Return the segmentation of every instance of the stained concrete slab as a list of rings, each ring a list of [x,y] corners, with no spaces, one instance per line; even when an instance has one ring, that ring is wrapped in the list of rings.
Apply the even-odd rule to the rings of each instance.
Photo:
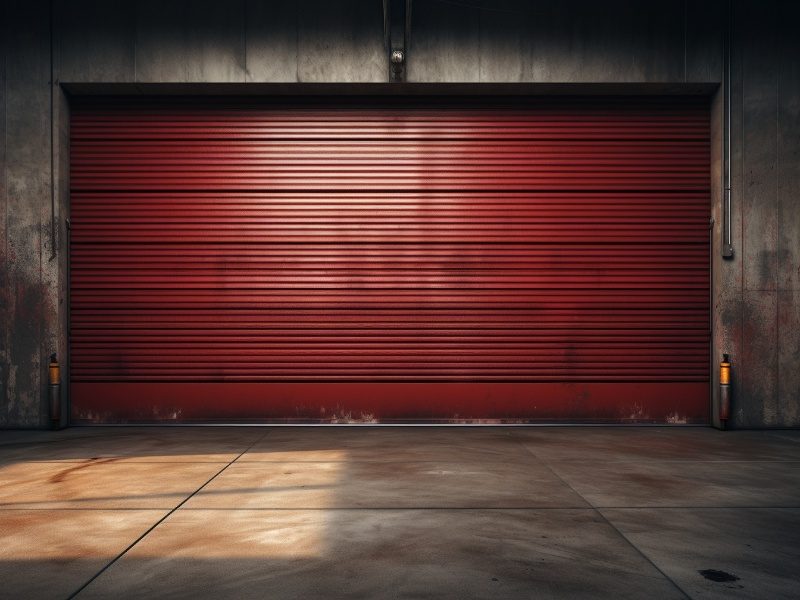
[[[651,560],[693,598],[797,598],[800,586],[800,509],[764,509],[748,510],[730,509],[626,510],[608,509],[600,512]],[[729,581],[715,581],[702,575],[700,571],[716,571],[730,575]]]
[[[109,428],[77,428],[66,431],[83,433],[70,435],[53,432],[38,432],[27,436],[30,442],[26,444],[0,443],[0,465],[19,461],[54,462],[94,462],[112,459],[116,462],[201,462],[222,463],[231,461],[264,436],[264,432],[257,429],[213,428],[198,436],[195,428],[171,430],[154,428],[113,429]],[[9,438],[19,440],[27,437],[23,432]]]
[[[704,428],[558,427],[412,428],[366,427],[162,428],[78,428],[57,432],[13,432],[0,446],[0,529],[0,597],[65,597],[80,589],[76,597],[283,597],[638,598],[792,597],[797,587],[800,508],[800,431],[722,432]],[[698,572],[710,569],[739,578],[725,582],[709,581]],[[89,451],[105,458],[85,460]]]
[[[21,462],[5,465],[0,468],[0,508],[84,508],[112,509],[117,508],[172,509],[217,473],[226,464],[206,463],[115,463],[112,458],[84,463],[65,463]]]
[[[105,598],[111,595],[134,598],[170,597],[175,598],[222,597],[255,598],[524,598],[597,598],[617,589],[619,598],[683,598],[679,591],[593,511],[225,511],[180,510],[172,515],[152,534],[87,587],[79,598]]]
[[[513,436],[540,459],[546,462],[552,461],[605,462],[628,461],[644,463],[651,461],[676,461],[713,462],[724,461],[747,462],[800,461],[800,431],[776,431],[766,432],[744,431],[719,431],[706,428],[626,428],[602,427],[583,430],[582,434],[576,437],[574,428],[565,427],[552,429],[530,428],[513,429]]]
[[[727,462],[724,469],[719,462],[683,462],[677,463],[658,462],[636,463],[632,462],[594,463],[554,462],[549,466],[594,507],[644,507],[649,506],[678,507],[789,507],[800,506],[800,462]]]
[[[520,454],[517,440],[511,436],[510,430],[503,428],[473,428],[465,439],[463,429],[448,427],[426,427],[422,428],[390,427],[358,429],[357,434],[347,428],[318,427],[304,429],[301,437],[291,428],[273,429],[242,456],[239,462],[267,461],[331,461],[342,460],[340,453],[346,452],[346,461],[379,461],[400,462],[443,461],[449,462],[507,460],[526,455]]]
[[[233,465],[187,502],[187,508],[443,508],[524,508],[557,507],[582,508],[588,505],[547,468],[533,461],[453,463],[439,462],[348,462],[344,451],[343,462],[269,463],[238,463]]]
[[[0,510],[0,598],[66,598],[165,515],[165,511],[149,510],[40,510],[34,511]]]

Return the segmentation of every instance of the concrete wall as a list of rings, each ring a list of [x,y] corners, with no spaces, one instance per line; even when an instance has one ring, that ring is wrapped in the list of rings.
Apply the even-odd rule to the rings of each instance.
[[[716,270],[715,318],[720,344],[730,348],[740,368],[735,381],[738,402],[734,410],[737,425],[753,427],[800,426],[800,67],[800,38],[792,29],[800,14],[798,3],[786,1],[769,6],[755,2],[737,3],[734,36],[738,41],[733,50],[733,125],[733,158],[734,222],[736,260]]]
[[[0,356],[0,425],[34,427],[46,424],[45,368],[47,355],[54,351],[60,328],[57,312],[59,290],[57,258],[52,260],[53,252],[50,227],[51,201],[51,52],[49,11],[35,2],[4,3],[4,13],[0,19],[5,29],[1,37],[4,41],[3,79],[2,84],[3,127],[0,176],[3,196],[0,201],[2,252],[2,294],[0,301],[3,310]]]
[[[3,256],[0,278],[0,427],[46,427],[46,358],[53,350],[66,357],[66,233],[63,222],[68,213],[68,102],[61,84],[140,84],[137,91],[149,93],[159,84],[230,84],[226,91],[249,90],[257,83],[385,83],[389,80],[380,0],[292,0],[287,2],[255,0],[57,0],[52,4],[43,0],[3,1],[0,19],[0,249]],[[734,361],[735,427],[799,426],[800,422],[800,138],[800,45],[792,30],[799,13],[796,2],[736,0],[734,4],[733,92],[734,260],[720,259],[721,98],[717,93],[709,100],[713,105],[714,278],[713,309],[715,364],[721,351],[730,351]],[[482,0],[463,4],[434,0],[415,0],[408,65],[410,83],[661,84],[684,90],[689,83],[718,84],[723,80],[723,35],[727,1]],[[51,202],[56,212],[55,248],[51,239]]]

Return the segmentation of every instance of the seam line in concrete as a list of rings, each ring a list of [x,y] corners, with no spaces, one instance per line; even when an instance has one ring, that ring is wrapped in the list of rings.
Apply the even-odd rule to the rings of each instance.
[[[404,506],[388,506],[370,507],[366,506],[348,507],[245,507],[239,506],[229,507],[180,508],[183,512],[200,511],[305,511],[309,512],[350,511],[538,511],[542,512],[559,511],[635,510],[676,510],[699,511],[714,510],[737,511],[800,511],[800,506],[786,506],[608,506],[588,507],[584,506],[574,507],[518,506],[476,506],[472,507],[456,506],[430,506],[426,507]],[[167,509],[161,508],[116,507],[11,507],[0,506],[0,512],[18,511],[27,512],[33,511],[50,512],[70,511],[77,512],[159,512]]]
[[[549,463],[543,460],[537,455],[525,444],[516,435],[515,438],[525,450],[527,452],[544,466],[560,481],[587,504],[620,538],[648,563],[680,592],[686,599],[691,599],[691,596],[685,591],[671,578],[660,568],[640,549],[626,536],[596,507],[563,478],[551,467]]]
[[[231,511],[235,510],[249,511],[332,511],[589,511],[610,510],[726,510],[734,511],[747,510],[800,510],[800,506],[748,506],[744,507],[730,506],[701,507],[687,506],[614,506],[589,507],[581,506],[575,507],[511,506],[507,507],[499,506],[476,506],[472,507],[456,506],[439,506],[417,507],[410,506],[380,507],[359,506],[355,507],[293,507],[289,508],[283,507],[246,507],[236,506],[234,507],[183,508],[182,511],[199,511],[210,510]],[[114,509],[71,509],[75,510],[116,510]],[[9,509],[13,510],[27,510],[25,509]],[[132,510],[145,510],[143,509],[128,509]]]
[[[601,464],[618,465],[639,463],[643,460],[647,460],[651,464],[682,464],[686,465],[697,464],[773,464],[782,465],[800,463],[800,459],[752,460],[743,460],[733,459],[729,460],[699,459],[654,459],[645,457],[641,459],[607,459],[589,458],[585,459],[573,458],[560,458],[548,459],[552,463],[571,465]],[[279,462],[277,461],[265,461],[247,460],[243,464],[262,462]],[[286,462],[301,463],[306,462],[311,463],[317,461],[288,461]],[[33,462],[67,462],[65,461],[29,461]],[[455,463],[459,461],[436,461],[441,463],[450,462]],[[318,461],[322,462],[337,462],[335,461]],[[407,461],[411,462],[424,462],[422,461]],[[376,459],[371,462],[378,462]],[[538,459],[543,459],[537,455]]]
[[[82,436],[78,437],[65,437],[57,439],[33,441],[16,441],[0,443],[0,449],[15,446],[36,446],[48,444],[65,443],[69,443],[80,440],[89,440],[100,439],[99,436]],[[8,429],[3,431],[9,431]]]
[[[166,513],[121,552],[74,592],[68,596],[68,600],[71,600],[77,596],[95,580],[117,562],[136,545],[169,517],[182,507],[186,503],[233,464],[242,456],[268,435],[269,431],[267,431],[254,441],[230,462],[225,465],[206,481],[178,504]]]
[[[601,509],[596,508],[595,511],[611,528],[640,555],[646,560],[660,573],[669,581],[672,583],[675,588],[687,598],[691,599],[690,595],[660,568],[656,565],[654,561],[649,557],[640,549],[619,529],[608,519]]]
[[[351,464],[382,464],[427,465],[431,464],[452,465],[474,465],[476,461],[465,459],[422,460],[387,460],[362,458],[364,459],[340,460],[241,460],[236,462],[243,465],[273,464],[288,465]],[[92,464],[114,464],[137,465],[161,464],[167,465],[218,464],[226,463],[226,459],[218,460],[141,460],[131,456],[103,456],[92,459],[49,460],[45,459],[23,460],[25,464],[57,465]],[[800,458],[789,460],[650,460],[651,464],[728,464],[762,464],[791,465],[800,463]],[[642,462],[634,459],[616,460],[588,459],[584,461],[577,459],[550,459],[551,463],[568,465],[581,464],[604,464],[615,465],[634,464]],[[511,465],[508,460],[481,460],[481,465]]]

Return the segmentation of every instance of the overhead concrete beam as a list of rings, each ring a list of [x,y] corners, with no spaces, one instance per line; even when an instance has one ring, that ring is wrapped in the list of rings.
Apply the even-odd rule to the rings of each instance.
[[[302,17],[298,19],[298,48],[297,81],[302,82],[339,82],[362,83],[388,81],[388,68],[384,46],[382,3],[378,0],[341,0],[336,2],[314,2],[303,5]]]
[[[245,47],[245,0],[229,0],[225,2],[214,0],[140,0],[136,5],[136,48],[135,53],[137,82],[244,82],[246,70]]]
[[[246,78],[248,82],[288,82],[293,83],[298,80],[298,16],[299,8],[297,2],[264,2],[260,0],[246,0]]]
[[[59,59],[57,69],[61,80],[73,82],[122,82],[135,80],[136,3],[125,0],[58,0],[55,5],[55,17],[58,24],[56,40]]]

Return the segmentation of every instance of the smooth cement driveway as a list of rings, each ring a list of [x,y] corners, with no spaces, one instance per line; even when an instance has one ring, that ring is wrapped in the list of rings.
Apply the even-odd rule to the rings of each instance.
[[[206,428],[75,428],[59,432],[0,432],[0,597],[5,598],[732,598],[796,598],[800,596],[800,431],[723,432],[702,428],[570,428],[210,427]]]

